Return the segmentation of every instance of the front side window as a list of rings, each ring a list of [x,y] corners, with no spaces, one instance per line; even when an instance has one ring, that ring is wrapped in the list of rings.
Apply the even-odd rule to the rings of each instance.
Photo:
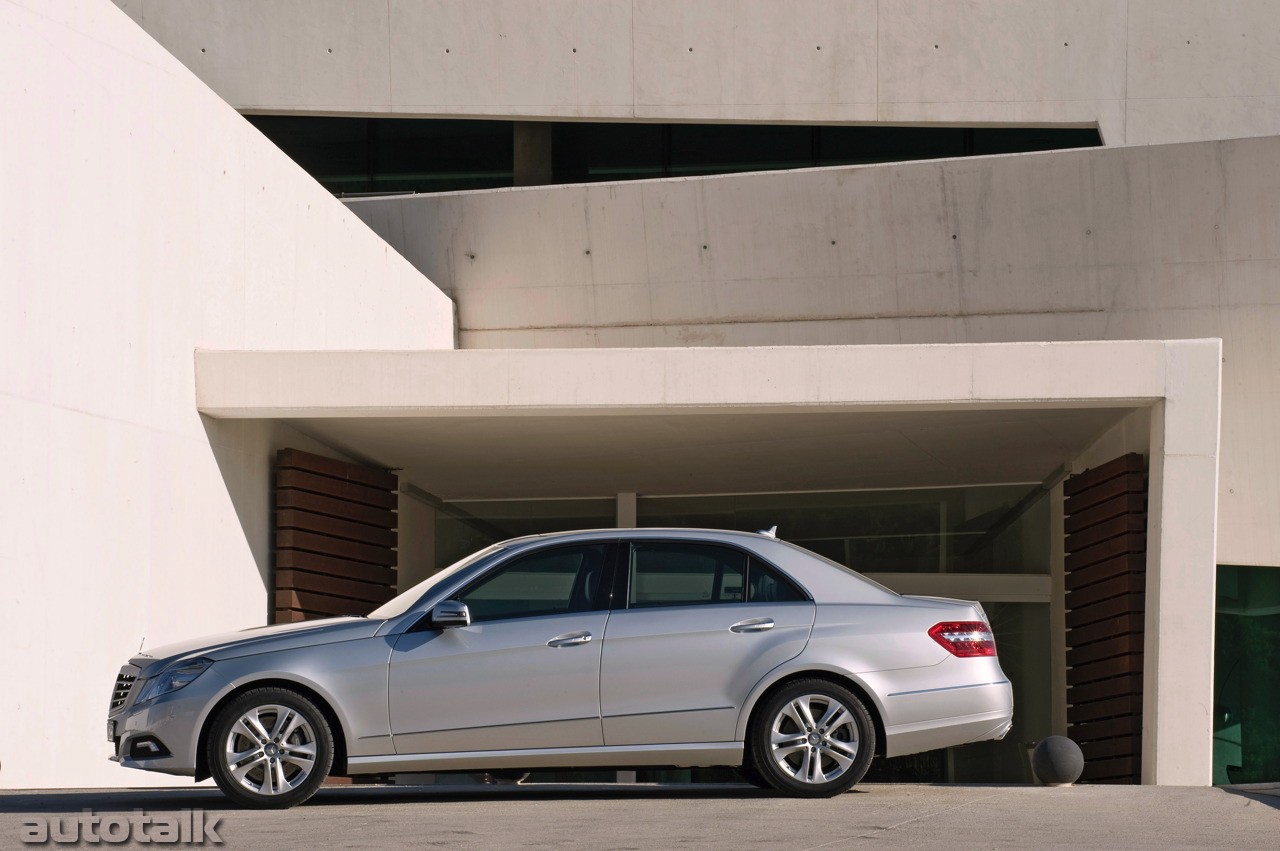
[[[456,597],[468,606],[473,622],[478,622],[590,611],[607,608],[607,598],[603,593],[603,581],[610,544],[603,542],[542,550],[518,557],[484,577]]]
[[[635,608],[733,603],[771,603],[803,601],[807,597],[794,584],[775,569],[741,550],[712,544],[676,542],[646,542],[634,542],[630,547],[628,607]]]

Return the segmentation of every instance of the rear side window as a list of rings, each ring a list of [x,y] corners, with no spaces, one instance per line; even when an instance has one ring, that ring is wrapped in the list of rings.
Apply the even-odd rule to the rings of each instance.
[[[630,549],[628,607],[635,608],[753,602],[788,602],[808,599],[796,586],[771,567],[737,549],[710,544],[675,542],[646,542],[634,542]]]

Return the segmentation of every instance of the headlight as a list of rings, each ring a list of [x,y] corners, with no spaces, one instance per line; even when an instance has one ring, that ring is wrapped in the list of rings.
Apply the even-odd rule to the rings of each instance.
[[[182,688],[194,680],[214,663],[211,659],[199,658],[166,669],[156,676],[148,680],[136,703],[140,704]]]

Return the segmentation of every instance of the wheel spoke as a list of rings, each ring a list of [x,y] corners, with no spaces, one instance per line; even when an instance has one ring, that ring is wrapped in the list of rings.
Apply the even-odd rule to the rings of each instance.
[[[314,761],[313,757],[302,754],[290,753],[285,752],[281,755],[280,760],[295,765],[303,771],[299,778],[304,777],[308,774],[314,765]]]
[[[316,747],[314,742],[294,744],[286,745],[282,744],[282,749],[285,753],[302,756],[308,759],[314,759],[316,752]]]
[[[836,762],[839,767],[839,773],[846,771],[853,763],[853,759],[828,744],[821,747],[823,754]]]
[[[830,732],[852,721],[852,717],[844,706],[838,702],[832,701],[828,706],[822,718],[818,723],[819,727]]]
[[[291,788],[290,784],[286,781],[284,774],[284,766],[281,760],[277,759],[272,762],[271,771],[275,781],[275,793],[278,794]]]
[[[856,757],[858,750],[858,743],[856,739],[852,741],[847,742],[835,739],[828,739],[827,744],[828,748],[834,751],[838,751],[850,757]]]
[[[809,752],[808,767],[808,772],[805,777],[808,782],[813,783],[821,782],[824,778],[821,766],[821,756],[815,747]]]
[[[301,720],[299,714],[283,706],[277,714],[275,723],[270,733],[270,737],[273,741],[281,742],[291,734]]]
[[[267,707],[262,707],[246,714],[240,719],[240,723],[249,729],[252,736],[258,741],[268,740],[270,736],[261,721],[258,715]]]
[[[802,728],[808,730],[812,730],[815,724],[810,707],[810,697],[806,696],[792,701],[791,706],[796,716],[801,720]]]
[[[246,782],[246,775],[256,767],[264,764],[266,760],[266,756],[259,756],[255,759],[242,765],[233,766],[230,771],[237,781],[243,784]]]

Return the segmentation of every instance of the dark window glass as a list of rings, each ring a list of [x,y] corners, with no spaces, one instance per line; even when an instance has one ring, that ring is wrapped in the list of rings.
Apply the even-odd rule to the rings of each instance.
[[[673,176],[698,175],[807,167],[814,165],[811,128],[801,126],[735,125],[692,125],[670,124],[669,162],[668,173]]]
[[[747,597],[748,602],[761,603],[799,602],[807,599],[804,593],[787,578],[774,568],[752,556],[749,563]]]
[[[473,622],[589,611],[605,608],[601,580],[605,570],[608,544],[601,543],[540,551],[517,558],[482,579],[457,597],[468,606]]]
[[[818,127],[817,165],[828,166],[943,158],[964,156],[966,152],[966,130],[961,128],[864,127],[845,126]]]
[[[747,557],[744,552],[714,545],[658,542],[642,542],[631,545],[629,607],[634,608],[743,602]]]
[[[1213,724],[1213,784],[1272,783],[1280,779],[1280,726],[1276,722],[1277,709],[1280,705],[1280,567],[1218,566],[1216,611]]]

